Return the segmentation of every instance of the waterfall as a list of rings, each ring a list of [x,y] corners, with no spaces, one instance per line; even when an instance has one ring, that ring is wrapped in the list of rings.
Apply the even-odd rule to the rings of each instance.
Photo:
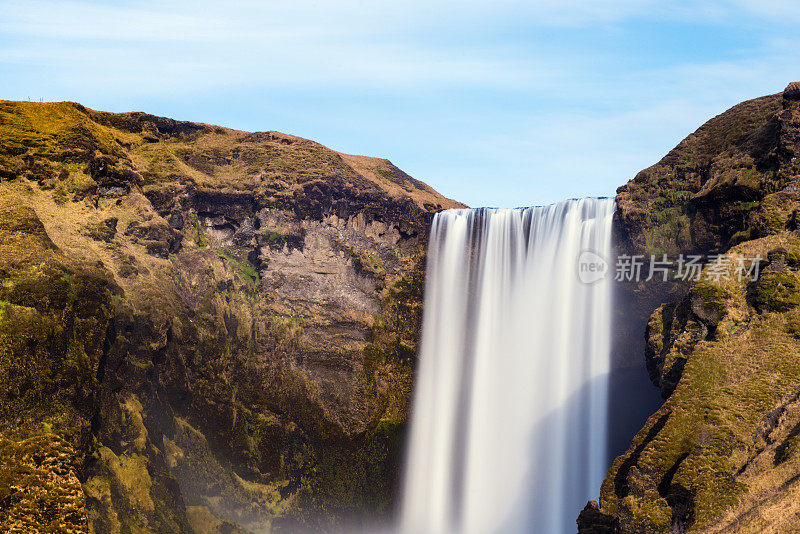
[[[548,206],[519,209],[448,210],[435,215],[430,234],[420,359],[412,411],[408,458],[401,507],[400,529],[403,534],[460,534],[575,533],[577,515],[588,500],[597,497],[607,466],[607,406],[610,339],[611,282],[608,275],[593,283],[582,283],[578,276],[579,257],[585,250],[609,258],[614,201],[610,199],[580,199]]]

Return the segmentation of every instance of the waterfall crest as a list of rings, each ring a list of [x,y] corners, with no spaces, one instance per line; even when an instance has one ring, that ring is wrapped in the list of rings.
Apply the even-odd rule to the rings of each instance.
[[[435,215],[430,235],[422,337],[401,512],[401,530],[404,534],[575,533],[575,518],[588,499],[597,497],[607,466],[607,405],[610,339],[611,283],[608,276],[589,285],[578,280],[578,257],[587,250],[609,258],[613,199],[579,199],[543,207],[507,209],[448,210]]]

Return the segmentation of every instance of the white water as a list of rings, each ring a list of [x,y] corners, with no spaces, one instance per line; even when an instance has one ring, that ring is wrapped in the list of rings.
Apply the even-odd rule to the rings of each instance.
[[[607,278],[588,286],[578,280],[578,256],[588,249],[608,259],[614,202],[610,199],[581,199],[544,207],[518,209],[446,210],[435,217],[430,235],[421,352],[413,409],[408,461],[403,491],[400,530],[405,534],[575,533],[575,519],[587,500],[597,497],[607,465],[606,431],[610,332],[611,283]]]

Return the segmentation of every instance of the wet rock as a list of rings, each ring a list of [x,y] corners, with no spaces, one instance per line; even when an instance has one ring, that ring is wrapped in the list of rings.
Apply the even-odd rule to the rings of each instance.
[[[614,517],[601,512],[597,501],[589,501],[577,518],[578,534],[614,534],[620,532],[618,522]]]

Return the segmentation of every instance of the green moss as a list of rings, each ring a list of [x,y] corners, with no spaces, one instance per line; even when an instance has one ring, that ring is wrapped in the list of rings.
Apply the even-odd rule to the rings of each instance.
[[[74,290],[71,277],[63,268],[54,263],[45,263],[22,270],[15,271],[12,275],[4,279],[0,288],[0,299],[23,306],[34,307],[41,310],[64,308],[74,299]]]
[[[780,95],[772,95],[742,103],[707,122],[695,132],[687,137],[658,163],[641,172],[620,191],[618,201],[623,232],[637,248],[646,247],[646,254],[673,254],[724,250],[733,244],[745,241],[746,234],[738,234],[732,242],[729,236],[752,229],[755,235],[767,235],[783,231],[787,215],[780,204],[793,202],[787,198],[771,200],[762,205],[759,200],[779,190],[797,174],[781,168],[777,173],[774,168],[776,162],[769,159],[774,152],[774,116],[784,105]],[[689,220],[677,225],[677,218],[684,215],[690,216],[692,232],[688,232]],[[783,168],[789,162],[781,161]]]
[[[715,311],[719,320],[727,314],[726,301],[730,298],[730,294],[715,283],[705,278],[694,283],[690,289],[689,293],[693,296],[699,297],[702,301],[704,308]]]
[[[781,247],[769,251],[766,258],[769,263],[783,263],[792,268],[800,267],[800,246],[795,242],[789,242],[787,247]]]
[[[204,433],[223,459],[225,473],[235,472],[248,484],[271,486],[279,513],[310,521],[385,510],[395,494],[402,422],[407,415],[422,299],[422,275],[408,273],[422,247],[424,216],[415,205],[450,206],[451,202],[380,163],[370,176],[368,158],[348,159],[313,142],[272,132],[252,134],[138,114],[104,114],[73,105],[0,102],[0,377],[10,394],[0,402],[1,419],[50,428],[81,446],[80,457],[91,445],[101,450],[84,467],[94,530],[178,532],[182,508],[179,491],[158,457],[166,446],[146,433],[161,426],[167,443],[172,413],[198,413],[210,419]],[[403,239],[393,251],[349,236],[343,246],[352,265],[380,289],[381,311],[347,310],[343,322],[323,299],[290,299],[261,282],[247,255],[255,249],[219,248],[198,223],[196,201],[204,193],[247,197],[246,205],[225,205],[237,220],[271,205],[285,210],[256,231],[259,245],[302,246],[304,219],[329,215],[326,198],[335,198],[336,212],[366,210],[418,232],[419,239]],[[100,187],[116,187],[122,177],[134,186],[119,198],[94,195]],[[340,404],[331,384],[340,379],[347,385]],[[93,223],[119,218],[122,232]],[[407,196],[389,182],[413,192]],[[170,242],[169,249],[147,247]]]
[[[286,236],[278,232],[268,230],[264,232],[265,236],[269,245],[279,246],[283,246],[286,242]]]
[[[82,199],[87,195],[96,190],[98,184],[89,176],[79,171],[75,171],[71,172],[67,171],[63,178],[60,177],[56,186],[54,194],[65,200],[78,200]]]
[[[716,339],[698,341],[688,356],[679,382],[674,392],[633,441],[631,450],[616,461],[603,485],[602,505],[604,510],[620,519],[623,531],[662,532],[678,522],[692,530],[702,531],[732,509],[754,497],[740,474],[759,449],[753,444],[766,416],[792,396],[800,376],[800,349],[794,337],[798,331],[796,309],[786,314],[766,314],[741,324],[743,330]],[[714,309],[724,309],[728,316],[744,318],[749,316],[745,295],[745,284],[727,284],[723,287],[707,279],[692,286],[690,293]],[[775,289],[778,301],[784,299],[783,289],[794,273],[784,272],[767,273],[767,287]],[[750,467],[760,484],[774,476],[754,461]],[[685,331],[675,333],[679,337],[690,333]],[[783,482],[776,476],[776,488]]]
[[[787,270],[776,272],[768,272],[762,273],[755,287],[755,304],[761,310],[777,312],[784,312],[797,307],[800,303],[800,281],[795,273]]]
[[[350,246],[340,241],[335,241],[336,245],[348,255],[352,262],[355,270],[359,273],[368,274],[381,283],[385,279],[387,272],[379,255],[373,251],[369,251]]]
[[[252,287],[257,287],[260,282],[260,275],[258,271],[246,258],[246,253],[242,251],[234,249],[218,249],[216,252],[219,257],[229,262],[235,269]]]
[[[281,350],[287,350],[291,347],[296,347],[300,344],[303,330],[303,319],[296,316],[273,315],[263,317],[266,321],[267,331],[271,338],[275,348]]]
[[[221,519],[204,506],[187,506],[187,515],[191,526],[195,534],[248,534],[248,532],[240,527],[228,521]]]
[[[739,231],[733,234],[731,238],[730,243],[734,246],[741,243],[752,240],[758,237],[755,229],[751,228],[747,228],[747,229]]]
[[[300,497],[302,506],[308,510],[325,510],[333,506],[351,510],[368,511],[372,518],[384,517],[392,504],[392,498],[399,480],[399,460],[405,439],[405,424],[399,421],[381,420],[364,435],[349,443],[324,446],[316,451],[314,469],[303,479]]]
[[[85,498],[77,476],[79,463],[74,449],[66,441],[51,433],[44,433],[19,441],[10,440],[0,436],[0,527],[17,532],[38,532],[49,534],[85,531]]]
[[[800,339],[800,313],[794,310],[786,314],[786,329],[787,333],[788,333],[796,338]]]
[[[647,495],[646,499],[635,499],[631,496],[624,498],[621,503],[621,506],[625,511],[620,514],[627,517],[628,521],[638,532],[646,533],[666,532],[671,523],[672,517],[672,512],[665,500],[656,493],[651,491],[651,495]]]
[[[405,432],[406,424],[404,421],[400,421],[387,419],[381,419],[375,427],[372,432],[373,437],[378,437],[392,440],[396,440],[400,438],[402,433]]]
[[[198,248],[208,248],[211,242],[209,238],[206,234],[197,218],[196,214],[191,214],[189,224],[193,228],[194,232],[194,240]]]
[[[676,255],[690,243],[690,223],[689,218],[684,212],[684,207],[677,206],[654,211],[648,216],[649,220],[648,228],[645,234],[645,253],[659,257],[664,254],[671,255]]]
[[[146,457],[136,454],[128,455],[124,454],[117,456],[109,448],[100,448],[100,455],[117,483],[123,491],[125,497],[131,504],[133,508],[145,512],[153,512],[155,508],[150,492],[153,484],[148,468],[149,463]]]
[[[363,348],[364,356],[364,364],[366,368],[373,369],[381,363],[396,361],[404,361],[414,356],[414,350],[410,347],[398,342],[387,346],[373,343],[368,344]]]

